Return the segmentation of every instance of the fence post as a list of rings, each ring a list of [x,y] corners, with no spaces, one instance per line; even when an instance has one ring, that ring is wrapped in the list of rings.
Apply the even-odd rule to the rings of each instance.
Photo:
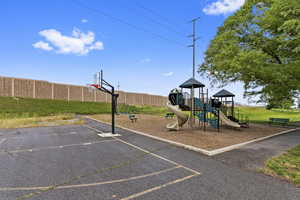
[[[15,87],[14,82],[15,84],[14,79],[13,77],[12,79],[12,92],[11,90],[12,94],[12,97],[14,97],[15,93]]]
[[[94,102],[97,102],[97,91],[96,90],[92,90],[94,91]]]
[[[52,83],[52,89],[51,87],[52,92],[51,96],[53,101],[54,97],[54,83]]]
[[[84,91],[83,87],[81,87],[82,91],[81,92],[81,97],[82,95],[81,99],[83,103],[84,101]]]
[[[68,84],[67,89],[68,93],[68,97],[67,98],[69,102],[70,100],[70,86]]]
[[[33,80],[33,98],[36,98],[36,80]]]

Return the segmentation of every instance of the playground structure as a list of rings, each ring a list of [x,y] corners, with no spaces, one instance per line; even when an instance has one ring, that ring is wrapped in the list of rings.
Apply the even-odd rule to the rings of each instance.
[[[213,128],[217,129],[219,131],[222,124],[232,127],[237,128],[244,127],[248,127],[248,122],[246,117],[242,118],[241,114],[236,115],[234,104],[234,97],[235,95],[223,89],[217,93],[211,98],[209,98],[208,93],[208,89],[204,90],[205,85],[193,78],[191,78],[179,86],[182,89],[173,89],[168,96],[169,100],[167,104],[168,109],[177,116],[177,121],[167,124],[166,128],[169,130],[174,130],[178,131],[188,120],[190,127],[195,127],[197,118],[198,122],[198,126],[205,131],[208,125]],[[190,94],[192,94],[193,89],[199,89],[199,96],[192,99]],[[190,89],[191,93],[185,92],[184,93],[184,89]],[[187,111],[191,111],[188,116]],[[229,97],[232,100],[228,100]]]
[[[177,116],[177,121],[173,122],[169,124],[167,124],[167,129],[170,130],[178,130],[188,121],[189,117],[190,116],[181,111],[180,107],[178,106],[180,105],[172,105],[169,101],[167,104],[168,109]]]

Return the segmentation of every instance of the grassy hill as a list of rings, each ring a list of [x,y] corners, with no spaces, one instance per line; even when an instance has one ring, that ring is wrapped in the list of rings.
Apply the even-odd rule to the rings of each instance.
[[[0,97],[0,128],[16,128],[27,127],[46,126],[50,126],[72,124],[80,124],[85,123],[81,120],[75,119],[75,114],[104,114],[111,113],[111,104],[109,103],[89,102],[71,101],[40,99],[21,98],[11,97]],[[119,112],[133,113],[156,114],[162,115],[166,112],[166,108],[162,107],[142,106],[133,106],[121,104],[117,107]]]
[[[102,114],[111,112],[111,107],[110,103],[89,102],[71,101],[70,102],[62,100],[35,99],[26,98],[5,97],[0,97],[0,119],[17,118],[35,117],[55,115],[64,114]],[[154,114],[162,114],[166,112],[166,108],[161,107],[143,106],[133,106],[121,104],[118,106],[119,112],[137,113]]]
[[[0,97],[0,119],[19,118],[37,117],[46,116],[58,115],[65,114],[106,114],[111,112],[111,108],[110,103],[88,102],[72,101],[68,102],[63,100],[33,99],[27,98],[5,97]],[[292,121],[300,121],[300,112],[296,110],[267,110],[262,107],[250,107],[245,106],[236,108],[242,114],[248,116],[251,122],[258,122],[263,123],[268,121],[270,117],[288,118]],[[168,112],[166,107],[144,106],[135,106],[120,104],[118,107],[118,111],[121,112],[143,114],[154,114],[163,115]]]

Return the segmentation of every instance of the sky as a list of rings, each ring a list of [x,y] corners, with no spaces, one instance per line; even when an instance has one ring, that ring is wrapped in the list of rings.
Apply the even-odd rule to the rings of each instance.
[[[197,23],[196,35],[200,38],[197,42],[196,59],[197,66],[203,62],[205,52],[218,29],[228,17],[242,6],[245,0],[191,0],[187,1],[161,0],[142,1],[138,0],[31,0],[22,1],[16,0],[3,0],[1,5],[0,22],[2,29],[0,33],[1,42],[0,49],[0,76],[26,78],[78,85],[85,85],[93,82],[93,77],[95,73],[103,69],[105,79],[123,91],[147,93],[167,96],[170,90],[177,87],[192,76],[192,49],[186,46],[191,45],[191,38],[186,37],[192,33],[192,25],[190,21],[194,18],[200,17]],[[243,98],[243,83],[234,83],[224,88],[236,94],[236,101],[246,104],[248,100]],[[208,79],[196,73],[196,78],[208,87],[210,96],[220,90],[217,85],[211,86]]]

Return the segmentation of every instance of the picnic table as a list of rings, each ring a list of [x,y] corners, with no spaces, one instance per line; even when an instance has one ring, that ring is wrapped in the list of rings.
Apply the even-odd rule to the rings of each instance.
[[[132,123],[135,122],[137,122],[138,117],[133,114],[129,114],[129,116],[128,116]]]
[[[269,124],[274,124],[287,125],[289,123],[289,119],[287,118],[269,118]]]
[[[173,118],[174,117],[174,113],[166,113],[165,118]]]

